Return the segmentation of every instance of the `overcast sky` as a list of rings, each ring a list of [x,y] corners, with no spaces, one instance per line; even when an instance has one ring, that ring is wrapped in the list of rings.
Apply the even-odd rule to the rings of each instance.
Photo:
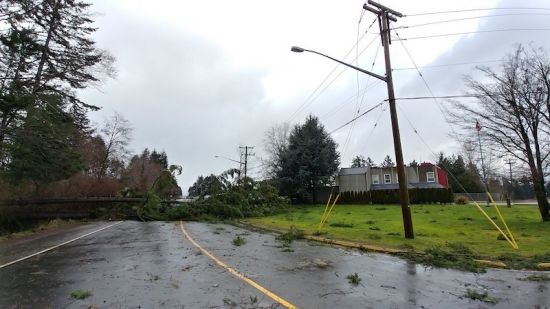
[[[183,165],[183,175],[178,178],[184,193],[199,175],[217,174],[237,164],[213,156],[218,155],[239,160],[238,146],[254,146],[256,155],[249,164],[253,167],[260,165],[260,158],[267,156],[263,150],[264,132],[273,125],[289,121],[292,125],[302,122],[309,113],[318,116],[329,132],[356,116],[358,108],[363,112],[387,98],[385,84],[349,69],[339,68],[322,84],[324,80],[335,67],[335,63],[314,54],[290,52],[290,46],[296,45],[331,55],[383,75],[385,70],[377,23],[363,36],[375,16],[367,11],[361,19],[363,1],[311,0],[250,1],[95,0],[93,8],[98,29],[94,36],[99,47],[110,51],[117,59],[118,76],[96,89],[85,90],[80,94],[86,102],[103,107],[102,111],[91,113],[92,120],[99,124],[116,111],[130,121],[134,129],[131,148],[134,153],[147,148],[167,151],[170,163]],[[489,32],[426,38],[413,38],[431,35],[508,29],[550,29],[550,3],[543,1],[484,0],[480,1],[385,0],[380,2],[407,15],[392,25],[404,42],[394,40],[390,48],[397,97],[430,96],[429,91],[416,70],[398,70],[414,67],[405,50],[407,50],[420,69],[430,88],[436,96],[458,94],[466,92],[463,81],[465,75],[476,76],[475,64],[432,67],[437,65],[478,62],[498,68],[499,62],[517,43],[532,44],[550,49],[549,30]],[[398,101],[398,109],[405,161],[433,161],[432,151],[459,152],[458,143],[448,137],[451,130],[434,99],[413,101]],[[377,108],[351,126],[335,131],[332,136],[340,147],[342,168],[348,166],[355,155],[369,156],[378,164],[387,153],[394,157],[388,109]],[[494,9],[449,14],[413,15],[418,13],[492,8]],[[430,25],[420,24],[468,17],[474,18]],[[506,10],[519,7],[549,9],[527,10]],[[429,147],[414,133],[413,126]],[[260,168],[252,170],[253,175],[260,173]],[[358,37],[362,37],[355,49]],[[442,100],[438,104],[449,104]]]

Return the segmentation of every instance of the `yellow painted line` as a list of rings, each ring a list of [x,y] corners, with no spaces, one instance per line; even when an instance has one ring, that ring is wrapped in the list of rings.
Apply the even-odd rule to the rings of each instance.
[[[214,261],[217,264],[235,276],[244,281],[266,295],[286,308],[291,309],[297,308],[296,306],[290,303],[262,286],[229,266],[217,258],[197,243],[193,239],[184,228],[183,221],[180,221],[180,227],[182,232],[188,240],[204,254]]]
[[[88,236],[106,229],[114,226],[123,222],[124,221],[119,221],[119,222],[112,224],[85,234],[70,240],[64,242],[49,248],[40,251],[24,257],[18,259],[7,263],[2,265],[0,265],[0,269],[14,264],[25,260],[44,253],[55,249],[70,243]]]

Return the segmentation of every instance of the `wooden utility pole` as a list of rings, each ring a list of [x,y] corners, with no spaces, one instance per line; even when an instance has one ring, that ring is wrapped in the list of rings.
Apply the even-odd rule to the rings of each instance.
[[[364,4],[363,8],[377,15],[379,23],[380,31],[385,57],[386,79],[390,112],[395,153],[397,166],[397,170],[400,194],[400,199],[404,228],[405,238],[414,239],[414,233],[408,191],[408,183],[404,163],[397,115],[395,97],[393,83],[389,44],[391,44],[390,30],[389,21],[397,21],[396,17],[402,17],[402,14],[389,8],[379,4],[373,1],[369,0],[367,4]],[[368,4],[373,6],[369,8]]]
[[[248,151],[254,149],[254,147],[248,146],[242,146],[240,147],[239,147],[241,151],[241,162],[243,162],[244,166],[244,177],[248,176],[247,175],[248,157],[250,156],[254,156],[254,154]],[[244,157],[244,162],[243,159],[243,155]],[[243,154],[243,150],[244,148],[244,152]]]

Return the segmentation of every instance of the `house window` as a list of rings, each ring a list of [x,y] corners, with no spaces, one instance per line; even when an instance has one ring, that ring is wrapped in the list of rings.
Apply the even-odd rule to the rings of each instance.
[[[391,174],[384,174],[384,183],[387,184],[391,184]]]
[[[435,173],[433,172],[427,172],[426,174],[427,182],[435,182]]]
[[[380,183],[379,179],[379,175],[372,175],[372,184],[378,184]]]

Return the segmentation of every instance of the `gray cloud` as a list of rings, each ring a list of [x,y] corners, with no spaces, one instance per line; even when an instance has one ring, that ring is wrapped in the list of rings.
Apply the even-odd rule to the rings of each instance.
[[[100,122],[115,110],[121,112],[134,126],[133,151],[138,152],[147,147],[166,151],[171,162],[184,165],[184,175],[179,179],[185,190],[199,174],[218,172],[228,167],[228,163],[214,159],[215,154],[234,155],[238,140],[246,143],[247,125],[255,126],[256,116],[266,109],[261,81],[266,72],[257,68],[234,68],[227,61],[220,47],[199,37],[180,31],[175,32],[167,25],[153,23],[117,12],[116,19],[105,19],[97,35],[98,45],[107,47],[117,57],[118,78],[107,83],[102,89],[102,93],[92,90],[83,93],[84,98],[89,102],[103,107],[102,111],[91,115],[94,120]]]

